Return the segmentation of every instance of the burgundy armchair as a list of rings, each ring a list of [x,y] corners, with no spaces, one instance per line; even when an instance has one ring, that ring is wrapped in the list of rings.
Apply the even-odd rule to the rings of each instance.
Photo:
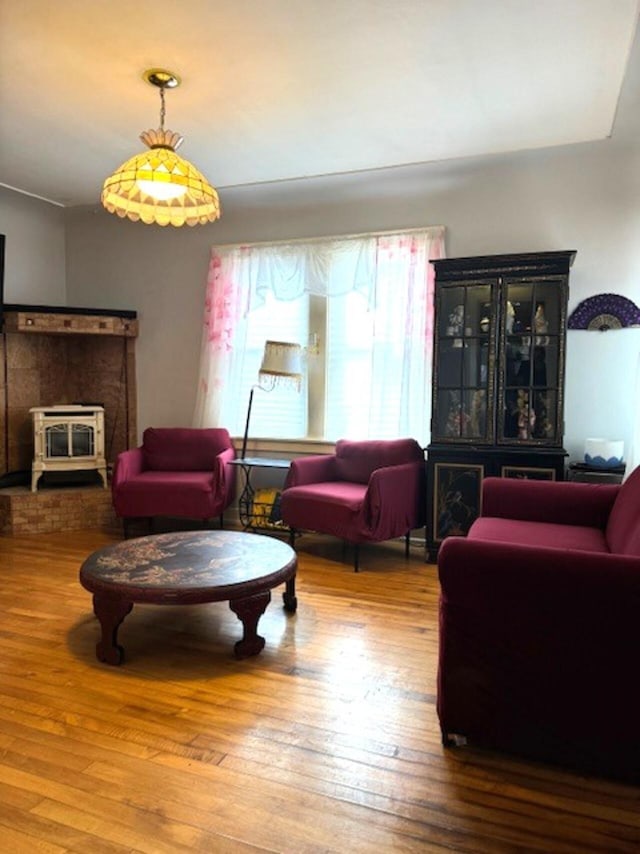
[[[339,537],[355,545],[354,570],[359,570],[359,543],[385,540],[405,536],[405,553],[408,554],[410,530],[424,526],[425,498],[425,470],[424,451],[414,439],[397,440],[338,441],[333,455],[303,457],[292,461],[281,497],[281,513],[283,522],[294,531],[314,531]]]
[[[465,538],[449,537],[441,546],[438,563],[441,588],[439,673],[437,706],[444,744],[468,743],[553,762],[602,775],[640,782],[640,686],[637,679],[640,656],[640,467],[621,486],[486,478],[484,482],[482,512]]]
[[[144,431],[142,446],[119,454],[116,463],[112,485],[113,504],[117,515],[123,518],[126,536],[129,519],[144,517],[151,519],[158,516],[183,517],[206,521],[218,515],[222,527],[224,511],[233,500],[235,477],[228,462],[236,457],[227,429],[218,428],[205,429],[187,428],[149,428]]]

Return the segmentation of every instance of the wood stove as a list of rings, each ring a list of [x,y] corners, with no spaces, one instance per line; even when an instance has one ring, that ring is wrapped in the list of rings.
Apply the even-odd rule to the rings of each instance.
[[[107,486],[106,462],[104,447],[104,408],[99,405],[86,405],[74,404],[48,407],[34,407],[29,410],[33,417],[34,437],[34,457],[32,465],[32,476],[31,491],[36,492],[39,479],[45,471],[67,471],[98,470],[106,490]]]

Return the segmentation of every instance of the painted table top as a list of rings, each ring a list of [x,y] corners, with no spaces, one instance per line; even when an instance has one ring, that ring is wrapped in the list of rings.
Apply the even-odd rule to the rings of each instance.
[[[86,558],[80,570],[80,581],[85,588],[94,592],[115,592],[132,601],[165,602],[210,601],[231,598],[238,593],[250,595],[253,587],[260,591],[276,586],[294,575],[297,561],[295,552],[290,546],[274,538],[247,533],[226,531],[194,531],[154,535],[128,540],[101,548]]]

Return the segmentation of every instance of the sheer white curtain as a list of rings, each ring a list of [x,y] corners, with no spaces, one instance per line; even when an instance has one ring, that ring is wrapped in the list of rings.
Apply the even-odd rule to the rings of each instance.
[[[256,381],[258,352],[251,342],[259,311],[266,303],[275,329],[281,312],[271,307],[320,296],[327,301],[326,357],[327,403],[324,436],[331,439],[362,433],[362,424],[369,425],[373,437],[412,435],[420,440],[428,438],[432,322],[433,310],[433,269],[428,261],[444,256],[444,228],[438,227],[399,233],[343,237],[286,243],[213,248],[207,282],[199,384],[194,420],[195,426],[226,426],[234,435],[242,432],[240,420],[249,384]],[[350,429],[348,420],[340,420],[341,399],[347,408],[360,411],[359,424]],[[300,320],[298,343],[306,344],[308,329]],[[358,393],[358,406],[354,407],[353,394]]]
[[[419,238],[415,235],[382,236],[378,241],[377,268],[377,279],[373,341],[371,412],[371,422],[385,424],[387,434],[398,435],[405,433],[425,441],[428,437],[427,426],[430,417],[432,328],[434,300],[434,270],[428,261],[440,257],[441,244]],[[399,372],[387,366],[397,365]],[[403,287],[397,288],[397,282],[403,282]]]
[[[429,261],[442,256],[443,244],[437,235],[421,233],[379,235],[376,239],[375,276],[368,305],[355,293],[328,301],[328,322],[327,397],[332,401],[326,412],[325,437],[334,440],[341,437],[358,438],[381,438],[408,435],[426,443],[430,408],[433,301],[433,268]]]

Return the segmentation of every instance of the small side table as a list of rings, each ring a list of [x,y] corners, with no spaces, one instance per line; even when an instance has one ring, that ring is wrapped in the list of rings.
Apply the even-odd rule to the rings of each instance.
[[[253,457],[245,457],[232,460],[230,464],[241,468],[244,476],[244,484],[238,502],[240,520],[244,530],[258,531],[264,533],[272,532],[291,533],[287,526],[282,523],[279,513],[279,496],[277,488],[262,491],[255,488],[251,481],[253,469],[269,469],[288,470],[291,464],[289,459]]]
[[[568,480],[576,482],[599,483],[611,483],[618,484],[622,482],[626,467],[624,464],[610,468],[603,468],[590,466],[585,463],[570,463],[568,470]]]

